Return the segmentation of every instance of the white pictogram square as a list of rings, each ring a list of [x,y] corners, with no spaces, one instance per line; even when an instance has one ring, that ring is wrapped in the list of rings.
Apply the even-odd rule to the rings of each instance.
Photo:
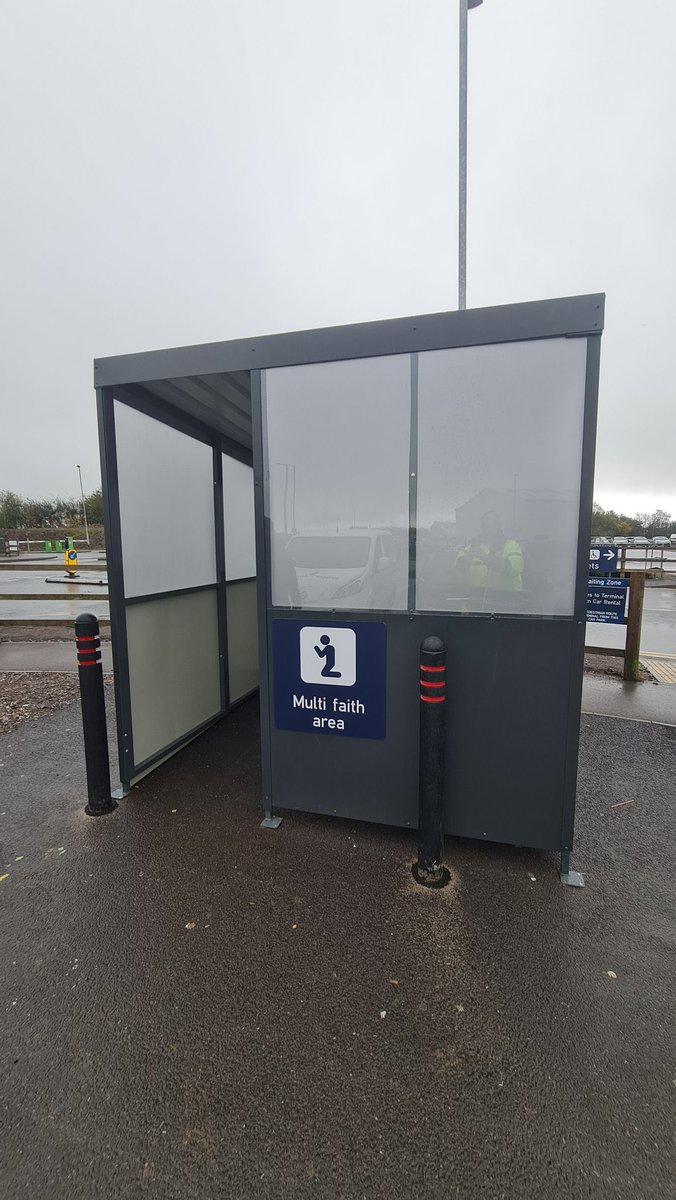
[[[305,626],[300,629],[300,673],[302,681],[309,684],[351,687],[356,683],[356,635],[354,630],[346,627],[331,627]]]

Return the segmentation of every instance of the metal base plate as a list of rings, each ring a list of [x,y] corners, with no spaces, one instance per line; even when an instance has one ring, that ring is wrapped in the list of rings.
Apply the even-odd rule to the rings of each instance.
[[[567,873],[560,872],[560,879],[562,883],[569,886],[581,888],[586,886],[583,875],[579,872],[570,869]]]
[[[113,790],[111,794],[113,799],[118,801],[127,797],[130,793],[128,789],[126,789],[122,786],[121,786]]]
[[[283,818],[281,817],[276,817],[268,816],[261,823],[260,828],[276,830],[281,825]]]

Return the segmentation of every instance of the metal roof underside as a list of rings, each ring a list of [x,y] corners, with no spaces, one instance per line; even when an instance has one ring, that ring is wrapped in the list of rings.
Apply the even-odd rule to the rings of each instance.
[[[149,397],[198,421],[208,428],[249,449],[252,445],[251,391],[249,371],[235,371],[234,372],[163,379],[134,384],[128,384],[119,389],[120,393],[141,399]]]

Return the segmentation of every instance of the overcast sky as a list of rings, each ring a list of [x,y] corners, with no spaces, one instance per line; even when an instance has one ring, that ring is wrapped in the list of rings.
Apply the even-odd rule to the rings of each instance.
[[[98,485],[99,472],[91,362],[95,356],[456,308],[457,0],[76,0],[23,0],[2,6],[0,17],[1,260],[0,265],[0,486],[29,495],[74,494],[80,461],[87,491]],[[468,307],[606,290],[596,497],[629,510],[665,506],[676,515],[676,405],[674,401],[675,223],[676,4],[671,0],[488,0],[470,14]]]

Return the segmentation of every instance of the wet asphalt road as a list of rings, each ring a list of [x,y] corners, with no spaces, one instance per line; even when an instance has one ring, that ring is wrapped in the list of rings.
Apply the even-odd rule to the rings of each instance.
[[[585,716],[575,866],[587,874],[585,891],[561,886],[553,856],[449,840],[454,885],[440,894],[419,890],[408,875],[415,842],[407,832],[293,814],[275,834],[258,829],[256,710],[251,703],[145,780],[112,817],[93,821],[82,814],[83,779],[78,708],[65,709],[0,739],[2,906],[2,1124],[0,1190],[5,1200],[94,1197],[395,1199],[413,1197],[664,1199],[676,1192],[673,1140],[676,1075],[674,1024],[674,778],[676,730]]]

